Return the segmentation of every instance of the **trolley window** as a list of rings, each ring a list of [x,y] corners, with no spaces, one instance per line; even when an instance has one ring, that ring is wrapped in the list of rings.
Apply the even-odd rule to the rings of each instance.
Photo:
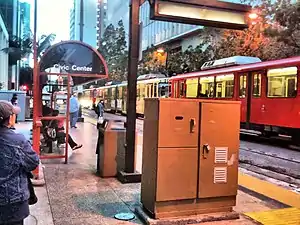
[[[247,83],[247,74],[242,74],[241,76],[240,74],[239,85],[239,96],[240,98],[244,98],[246,97]]]
[[[217,98],[232,98],[234,93],[234,75],[232,74],[228,75],[221,75],[216,77],[216,82],[217,86],[216,95]]]
[[[174,97],[177,98],[178,96],[178,81],[175,81],[174,84]]]
[[[204,97],[213,98],[214,96],[215,82],[215,78],[213,77],[203,77],[199,79],[199,95],[200,97]]]
[[[189,98],[197,98],[198,92],[198,78],[195,78],[191,79],[187,79],[186,82],[186,97]]]
[[[158,85],[159,89],[158,89],[159,91],[159,97],[168,97],[169,95],[169,87],[168,83],[159,83],[159,87]]]
[[[180,97],[185,97],[185,85],[184,81],[180,81],[179,86],[180,90],[179,91]]]
[[[146,85],[144,84],[140,84],[140,96],[141,98],[145,98],[145,89]]]
[[[154,96],[152,97],[156,98],[158,93],[157,92],[158,87],[157,83],[154,83]]]
[[[260,97],[261,95],[261,74],[259,73],[253,73],[253,97]]]
[[[297,67],[285,67],[287,68],[273,69],[268,70],[267,76],[268,80],[268,97],[295,97],[297,94]]]
[[[114,99],[116,94],[115,89],[115,87],[112,87],[111,90],[111,94],[110,98],[113,100]]]
[[[137,89],[137,100],[141,99],[140,98],[140,86],[138,84]]]
[[[151,83],[149,86],[149,91],[150,89],[149,94],[150,96],[148,97],[153,98],[153,86]]]

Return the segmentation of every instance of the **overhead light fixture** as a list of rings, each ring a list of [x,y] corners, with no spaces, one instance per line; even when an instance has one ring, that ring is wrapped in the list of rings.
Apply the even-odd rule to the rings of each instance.
[[[248,27],[249,17],[249,12],[251,12],[251,7],[247,5],[216,1],[186,0],[151,0],[151,19],[158,20],[162,20],[179,23],[192,24],[215,27],[233,29],[244,29]],[[255,15],[250,15],[253,17]]]

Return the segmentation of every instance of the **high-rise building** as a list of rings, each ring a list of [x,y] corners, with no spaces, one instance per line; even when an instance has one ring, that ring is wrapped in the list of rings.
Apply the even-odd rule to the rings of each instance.
[[[20,24],[20,1],[18,0],[0,0],[0,12],[3,22],[4,23],[7,30],[9,36],[11,37],[15,36],[20,37],[21,33]],[[18,89],[18,81],[19,67],[16,65],[10,65],[8,70],[7,77],[8,75],[7,85],[7,89]]]
[[[97,10],[97,46],[100,46],[100,42],[101,38],[102,37],[104,32],[107,25],[107,0],[100,0],[98,1]]]
[[[21,36],[22,38],[26,38],[31,37],[31,28],[30,30],[31,17],[30,4],[25,2],[21,3],[20,4],[20,10],[21,14],[20,14],[21,32]]]
[[[72,8],[70,12],[70,38],[71,40],[75,40],[82,41],[92,46],[92,47],[96,47],[97,45],[97,9],[98,1],[94,0],[74,0]],[[83,32],[81,34],[81,28]]]
[[[7,90],[8,88],[8,55],[6,52],[2,51],[0,51],[0,77],[1,89]],[[0,50],[8,47],[9,36],[3,19],[2,18],[1,13],[0,16]]]

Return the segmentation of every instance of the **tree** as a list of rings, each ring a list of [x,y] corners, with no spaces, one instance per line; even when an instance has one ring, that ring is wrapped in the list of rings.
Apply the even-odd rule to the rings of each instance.
[[[9,46],[6,48],[4,48],[1,50],[9,54],[9,66],[17,65],[17,62],[23,58],[27,58],[32,52],[33,54],[33,37],[28,37],[23,39],[17,36],[13,36],[9,38]],[[37,44],[37,49],[39,59],[40,58],[45,50],[49,47],[50,47],[56,36],[55,34],[52,34],[48,35],[43,35],[39,40]]]
[[[278,0],[275,4],[270,0],[262,0],[260,4],[256,5],[254,8],[256,12],[259,16],[257,20],[253,21],[249,28],[242,31],[226,30],[220,30],[221,34],[220,38],[218,42],[215,46],[215,59],[224,58],[237,55],[249,56],[258,57],[263,60],[268,60],[284,58],[295,55],[295,51],[288,45],[286,41],[282,41],[274,35],[270,35],[272,29],[273,32],[274,27],[278,27],[276,20],[274,21],[275,16],[274,11],[279,10],[278,2]]]
[[[176,74],[192,72],[201,70],[201,66],[206,62],[211,60],[213,56],[213,49],[211,45],[207,43],[206,37],[202,37],[204,41],[194,48],[193,46],[189,46],[184,52],[179,51],[179,52],[170,53],[168,60],[168,66],[167,70],[169,75],[174,75]]]
[[[275,38],[278,42],[283,43],[290,48],[290,54],[296,55],[300,55],[300,3],[298,0],[297,2],[289,0],[278,0],[272,5],[270,0],[264,0],[264,4],[263,4],[266,14],[270,14],[270,18],[274,20],[274,23],[266,30],[266,34],[270,37]],[[267,7],[271,5],[273,7]]]
[[[139,64],[138,71],[138,75],[149,74],[151,73],[156,74],[166,74],[166,69],[167,51],[165,46],[163,46],[162,49],[166,49],[165,50],[164,52],[159,52],[155,49],[152,47],[153,48],[149,48],[144,52],[142,61]]]
[[[126,80],[127,75],[128,57],[126,35],[123,22],[121,19],[118,23],[117,29],[111,23],[105,30],[98,50],[104,57],[108,65],[109,75],[112,80],[117,81],[122,81]]]

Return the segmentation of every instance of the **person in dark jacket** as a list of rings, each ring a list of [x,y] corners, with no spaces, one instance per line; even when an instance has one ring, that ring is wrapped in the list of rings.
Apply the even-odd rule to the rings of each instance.
[[[99,117],[103,117],[104,115],[104,101],[102,100],[101,99],[97,105],[94,104],[93,107],[93,109],[97,115]]]
[[[17,106],[18,104],[18,98],[17,94],[13,94],[11,101],[12,105]],[[17,121],[17,114],[15,118],[15,123],[19,123]],[[11,128],[11,129],[15,129],[13,125]]]
[[[9,127],[14,126],[16,115],[20,112],[20,108],[11,104],[9,101],[0,101],[0,179],[0,225],[23,225],[25,218],[29,216],[29,205],[28,201],[30,194],[28,187],[28,174],[39,166],[39,157],[32,148],[32,147],[28,140],[21,134],[16,133]]]

